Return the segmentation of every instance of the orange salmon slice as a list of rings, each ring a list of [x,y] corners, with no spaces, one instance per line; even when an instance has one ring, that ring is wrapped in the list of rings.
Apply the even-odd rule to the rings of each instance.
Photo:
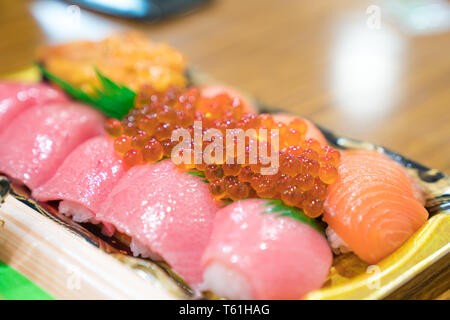
[[[340,164],[338,165],[339,179],[328,188],[329,193],[325,203],[323,220],[333,229],[362,260],[373,264],[378,262],[396,250],[415,232],[425,223],[429,214],[417,198],[417,187],[402,167],[387,157],[375,151],[358,150],[358,151],[343,151]]]

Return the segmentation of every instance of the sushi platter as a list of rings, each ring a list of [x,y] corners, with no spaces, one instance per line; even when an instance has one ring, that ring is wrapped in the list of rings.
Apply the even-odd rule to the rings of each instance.
[[[393,151],[371,143],[340,136],[295,115],[286,115],[214,80],[197,70],[185,67],[178,52],[164,45],[146,45],[137,35],[127,36],[132,38],[129,45],[147,59],[145,63],[123,55],[117,39],[105,40],[115,60],[100,63],[87,73],[85,61],[94,62],[102,52],[95,43],[83,42],[44,48],[37,55],[38,64],[0,80],[0,105],[9,103],[0,119],[0,262],[18,272],[16,293],[0,278],[0,297],[14,299],[221,299],[433,299],[450,290],[450,177],[440,171],[428,168]],[[243,169],[252,167],[251,177],[257,176],[252,166],[237,168],[217,165],[183,167],[170,160],[161,145],[168,140],[162,131],[155,131],[153,139],[143,135],[154,115],[135,113],[152,108],[156,96],[167,104],[173,100],[177,116],[195,96],[196,106],[205,124],[210,114],[231,115],[237,119],[260,119],[285,130],[281,140],[287,147],[302,146],[302,159],[311,167],[295,174],[280,155],[280,169],[284,178],[296,177],[310,186],[297,194],[301,202],[285,195],[287,190],[271,185],[258,189],[251,179],[244,180]],[[236,188],[219,185],[215,176],[218,166],[228,173]],[[159,71],[149,74],[128,66],[149,63]],[[300,142],[290,143],[300,135],[291,135],[294,125],[304,131]],[[168,120],[172,110],[165,106],[158,116]],[[310,202],[308,195],[312,189],[322,193]],[[358,184],[371,186],[361,191],[356,188]],[[124,149],[130,139],[134,149]],[[76,50],[91,52],[84,55]]]

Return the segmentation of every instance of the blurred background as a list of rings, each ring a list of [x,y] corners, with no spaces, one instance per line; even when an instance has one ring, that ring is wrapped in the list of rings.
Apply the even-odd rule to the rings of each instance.
[[[296,0],[213,0],[209,1],[179,0],[140,1],[136,0],[61,1],[53,0],[0,0],[0,75],[24,69],[33,62],[35,49],[41,45],[77,39],[100,39],[115,31],[131,28],[140,30],[154,40],[168,42],[186,55],[189,64],[219,80],[254,96],[268,105],[310,118],[317,123],[340,134],[381,144],[421,163],[450,173],[450,2],[443,0],[387,0],[383,1],[345,0]],[[87,9],[94,3],[101,13]],[[110,14],[134,17],[118,17]]]

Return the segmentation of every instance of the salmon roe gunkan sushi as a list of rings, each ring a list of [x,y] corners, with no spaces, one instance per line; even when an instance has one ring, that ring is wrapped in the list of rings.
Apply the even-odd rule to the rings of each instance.
[[[117,153],[123,157],[124,164],[129,167],[145,163],[154,163],[165,157],[170,158],[173,151],[191,160],[176,164],[181,170],[202,172],[209,185],[210,192],[217,199],[225,199],[238,200],[246,198],[265,198],[280,199],[288,205],[300,208],[310,217],[317,217],[322,214],[328,186],[336,181],[338,174],[336,167],[340,159],[339,151],[312,138],[307,138],[309,124],[300,118],[294,118],[287,123],[275,120],[270,114],[254,114],[239,97],[231,96],[224,92],[219,92],[214,96],[203,94],[201,88],[193,87],[182,89],[172,87],[162,93],[149,85],[144,85],[137,94],[134,107],[122,120],[108,119],[106,126],[107,132],[115,139],[114,146]],[[226,144],[213,151],[213,162],[204,160],[216,138],[206,136],[209,129],[214,129],[224,137],[231,131],[239,129],[245,130],[254,129],[255,135],[244,136],[243,148],[228,150]],[[263,169],[270,169],[270,165],[259,155],[252,159],[252,148],[265,149],[269,155],[274,149],[279,161],[279,166],[274,174],[264,174]],[[172,140],[172,132],[182,128],[189,133],[189,140],[175,151],[174,147],[179,144],[179,140]],[[195,132],[201,132],[200,148],[196,147]],[[278,143],[273,144],[273,129],[278,129]],[[194,161],[195,150],[200,151],[200,161]],[[260,129],[267,129],[268,134],[262,136]],[[201,127],[195,127],[201,122]]]

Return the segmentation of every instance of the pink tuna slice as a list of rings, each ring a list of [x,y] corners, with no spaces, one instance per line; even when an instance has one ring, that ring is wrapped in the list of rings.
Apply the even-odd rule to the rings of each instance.
[[[312,138],[316,140],[322,145],[327,145],[328,143],[326,139],[323,135],[321,131],[309,120],[305,118],[297,117],[284,113],[280,113],[278,114],[274,114],[273,117],[275,121],[278,121],[287,124],[291,121],[296,118],[302,119],[306,124],[307,128],[307,133],[306,131],[305,139],[309,139]]]
[[[89,221],[93,223],[99,223],[95,217],[97,212],[99,212],[101,204],[125,172],[121,160],[117,157],[112,140],[105,136],[99,136],[88,140],[79,146],[73,151],[67,157],[51,179],[33,191],[32,196],[39,201],[63,200],[60,205],[60,212],[72,216],[75,221],[82,222]],[[112,228],[110,228],[108,234],[111,235]]]
[[[14,117],[16,117],[21,111],[33,106],[42,105],[52,102],[59,101],[66,101],[67,97],[60,91],[46,84],[30,84],[10,82],[0,83],[0,132],[4,130]]]
[[[266,200],[256,199],[237,201],[225,207],[217,212],[210,241],[202,259],[204,269],[204,287],[221,296],[233,299],[299,299],[312,290],[319,289],[325,281],[332,263],[332,254],[326,240],[320,233],[310,226],[290,217],[280,217],[275,213],[263,212],[268,209]]]
[[[50,179],[68,154],[79,145],[90,138],[104,133],[104,118],[93,108],[76,103],[69,102],[67,103],[55,103],[31,108],[24,111],[15,118],[0,136],[0,171],[25,184],[32,190]]]
[[[190,285],[194,288],[202,281],[202,270],[200,260],[210,236],[213,220],[218,207],[211,196],[207,184],[197,177],[178,170],[170,160],[165,160],[155,164],[132,167],[120,180],[103,204],[97,218],[111,224],[118,230],[133,238],[131,247],[135,255],[140,254],[145,257],[151,257],[160,256]]]

